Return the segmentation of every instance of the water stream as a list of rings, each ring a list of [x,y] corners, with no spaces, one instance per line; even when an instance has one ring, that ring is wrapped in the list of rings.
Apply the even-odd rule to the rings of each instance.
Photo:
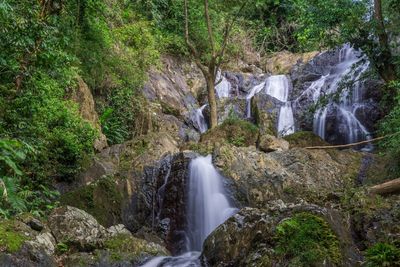
[[[205,105],[204,105],[195,111],[194,118],[194,120],[196,123],[199,131],[202,133],[206,132],[208,130],[208,126],[204,117],[203,112],[207,105],[206,103]]]
[[[328,104],[317,110],[314,115],[313,129],[315,133],[325,140],[327,139],[327,122],[329,116],[335,116],[334,130],[341,136],[343,136],[343,143],[353,143],[371,139],[371,135],[364,125],[362,124],[356,116],[356,111],[364,106],[364,87],[362,83],[362,75],[366,72],[369,67],[369,61],[358,51],[353,48],[347,43],[340,49],[338,64],[331,68],[330,72],[312,83],[307,90],[303,93],[312,94],[312,98],[315,104],[324,96],[339,94],[339,101],[334,101],[328,98]],[[372,149],[368,145],[365,149]]]
[[[218,98],[227,98],[230,96],[232,87],[231,83],[222,75],[221,71],[219,71],[217,72],[216,81],[214,81],[218,84],[215,87],[217,94]]]
[[[237,211],[229,202],[224,189],[222,181],[223,177],[218,172],[212,164],[212,157],[210,155],[205,157],[198,157],[192,160],[189,167],[190,171],[188,184],[187,217],[187,230],[188,242],[187,247],[188,251],[181,255],[172,257],[157,257],[144,264],[143,267],[190,267],[201,266],[199,258],[204,241],[211,232]]]

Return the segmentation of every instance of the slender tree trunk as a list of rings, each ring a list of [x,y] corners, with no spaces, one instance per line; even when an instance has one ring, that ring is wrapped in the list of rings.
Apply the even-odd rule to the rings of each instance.
[[[397,79],[396,70],[395,66],[392,61],[393,59],[390,48],[389,43],[389,38],[386,32],[384,22],[382,10],[382,4],[381,0],[374,0],[374,17],[376,21],[377,25],[377,34],[381,51],[380,60],[383,64],[380,66],[378,66],[378,70],[382,78],[387,82],[392,81]]]
[[[210,127],[211,129],[215,128],[218,124],[217,107],[216,97],[215,92],[215,76],[211,74],[212,75],[207,75],[206,80],[207,80],[207,84],[208,100],[210,108]]]

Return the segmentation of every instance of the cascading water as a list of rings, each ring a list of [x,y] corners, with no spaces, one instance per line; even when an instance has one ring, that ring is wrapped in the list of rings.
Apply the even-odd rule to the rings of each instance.
[[[206,103],[205,105],[204,105],[198,109],[196,111],[194,115],[195,118],[194,119],[197,124],[197,126],[200,132],[203,133],[207,131],[208,129],[208,127],[205,119],[203,113],[204,110],[207,105]]]
[[[288,98],[289,90],[289,81],[285,75],[275,75],[267,78],[266,83],[266,88],[265,86],[266,94],[267,94],[277,99],[282,102],[286,102]]]
[[[255,95],[261,91],[261,90],[265,88],[266,82],[263,82],[253,87],[250,91],[246,97],[246,107],[247,111],[246,112],[246,116],[247,118],[251,118],[251,101],[254,96]]]
[[[204,241],[211,232],[237,211],[237,209],[231,206],[225,194],[222,181],[222,177],[212,164],[212,160],[211,155],[204,157],[198,157],[190,162],[190,173],[188,185],[187,220],[188,252],[182,255],[174,257],[157,257],[144,264],[143,267],[190,267],[201,266],[199,259],[202,247]]]
[[[222,75],[221,71],[218,71],[216,77],[216,81],[214,82],[218,83],[215,88],[217,93],[218,98],[228,98],[230,95],[232,87],[230,82]]]
[[[278,132],[281,136],[291,134],[294,132],[294,120],[291,102],[288,102],[290,83],[286,75],[274,75],[267,78],[266,81],[253,87],[250,91],[246,97],[246,104],[247,108],[246,115],[247,118],[251,118],[251,99],[264,88],[265,93],[275,98],[281,102],[284,102],[280,109],[278,121]]]
[[[369,63],[363,55],[346,43],[341,49],[339,53],[339,63],[332,68],[328,74],[313,82],[307,90],[302,94],[312,94],[312,99],[316,104],[323,95],[329,95],[340,94],[340,98],[337,103],[331,100],[326,106],[317,110],[314,116],[313,128],[314,132],[324,139],[327,139],[327,117],[331,114],[335,115],[336,132],[344,137],[343,143],[353,143],[365,140],[371,139],[370,134],[368,131],[357,118],[355,114],[357,110],[365,105],[362,101],[364,96],[364,88],[361,81],[362,75],[366,72],[369,67]],[[352,90],[346,90],[346,81],[352,81]],[[365,149],[372,149],[368,145]]]
[[[293,111],[292,109],[291,102],[287,102],[282,106],[281,106],[279,115],[278,124],[278,131],[279,135],[283,136],[291,134],[295,132],[294,121]]]

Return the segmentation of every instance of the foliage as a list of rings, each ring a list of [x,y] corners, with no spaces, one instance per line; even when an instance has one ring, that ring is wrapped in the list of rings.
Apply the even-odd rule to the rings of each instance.
[[[396,97],[392,108],[388,115],[384,118],[379,126],[380,130],[380,134],[383,136],[388,136],[380,142],[380,146],[391,156],[394,162],[397,169],[393,169],[392,171],[400,174],[400,112],[400,81],[390,83],[388,86],[388,90],[395,91]]]
[[[375,267],[379,266],[383,267],[387,266],[387,267],[391,266],[395,267],[396,266],[400,266],[400,248],[396,247],[395,245],[384,243],[378,243],[366,250],[366,266],[371,267]]]
[[[332,231],[325,220],[317,216],[307,213],[298,213],[291,218],[284,221],[277,226],[276,231],[276,252],[284,261],[289,260],[292,266],[320,266],[323,262],[327,261],[333,264],[340,265],[341,257],[338,239]]]

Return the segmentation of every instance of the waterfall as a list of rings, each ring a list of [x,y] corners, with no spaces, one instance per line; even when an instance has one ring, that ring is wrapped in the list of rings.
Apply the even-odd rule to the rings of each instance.
[[[217,93],[218,98],[227,98],[230,96],[231,90],[232,87],[230,82],[222,75],[221,71],[218,71],[216,77],[216,81],[214,82],[218,83],[215,88]]]
[[[223,186],[222,177],[212,164],[212,157],[209,155],[205,157],[198,157],[192,160],[189,167],[188,195],[187,204],[187,220],[188,252],[182,255],[174,257],[157,257],[142,265],[144,267],[190,267],[201,266],[199,258],[203,243],[209,234],[238,210],[230,205]]]
[[[295,132],[294,125],[294,119],[293,112],[291,104],[291,102],[287,102],[282,106],[281,106],[279,115],[278,124],[278,131],[279,135],[283,136],[291,134]]]
[[[278,135],[282,136],[294,133],[294,121],[293,112],[291,104],[288,100],[289,96],[290,83],[286,75],[275,75],[269,77],[266,82],[266,93],[284,103],[280,108],[279,116],[278,121]]]
[[[270,76],[266,81],[266,85],[265,89],[267,94],[277,99],[282,102],[286,102],[288,98],[289,90],[289,82],[286,76],[284,75],[273,75],[275,76]]]
[[[251,118],[251,101],[255,94],[259,93],[261,90],[265,88],[266,82],[263,82],[253,87],[250,91],[246,97],[246,110],[247,108],[246,116],[247,118]]]
[[[329,74],[323,76],[319,79],[313,82],[310,86],[304,93],[312,94],[313,100],[316,104],[323,94],[327,95],[340,94],[339,101],[335,102],[330,99],[328,105],[316,111],[314,118],[313,128],[314,132],[324,139],[327,138],[326,130],[327,124],[326,122],[329,115],[334,115],[336,120],[335,125],[337,133],[342,135],[345,143],[351,143],[371,139],[369,132],[356,117],[355,113],[358,109],[363,107],[364,88],[361,81],[362,75],[366,72],[369,67],[369,63],[363,55],[346,43],[339,51],[339,62],[330,70]],[[345,88],[347,81],[352,81],[351,87],[351,91]],[[372,148],[368,145],[367,149]]]
[[[189,191],[189,195],[187,211],[188,217],[188,232],[190,241],[189,245],[189,249],[193,251],[201,251],[203,242],[206,238],[216,227],[222,223],[234,213],[236,209],[230,206],[229,202],[224,192],[221,176],[212,164],[212,160],[211,155],[204,157],[199,157],[193,160],[190,165]]]
[[[203,113],[203,111],[207,105],[206,103],[205,105],[204,105],[198,109],[196,111],[194,115],[194,121],[195,121],[200,132],[203,133],[207,131],[208,129],[208,127],[205,119]]]

